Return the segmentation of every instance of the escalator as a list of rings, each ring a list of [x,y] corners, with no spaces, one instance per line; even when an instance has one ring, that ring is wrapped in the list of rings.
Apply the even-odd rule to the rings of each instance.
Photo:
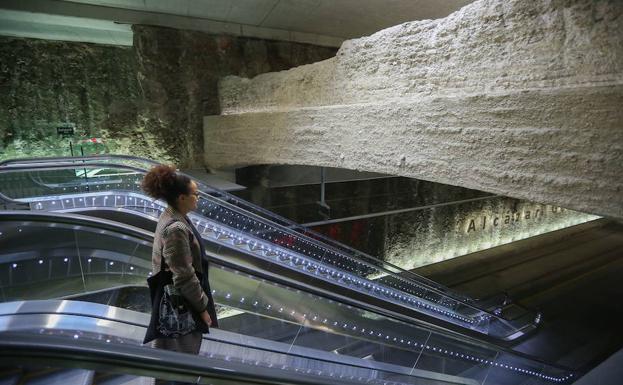
[[[209,251],[226,259],[226,263],[258,269],[276,279],[288,277],[302,288],[311,287],[338,295],[357,305],[361,303],[406,321],[417,320],[432,326],[497,342],[513,341],[525,336],[538,326],[539,315],[521,308],[508,320],[496,312],[503,303],[486,303],[475,300],[422,277],[351,249],[223,192],[198,182],[201,192],[198,209],[189,216],[202,235]],[[117,156],[80,158],[56,158],[7,161],[0,164],[0,193],[7,208],[23,208],[38,212],[45,211],[80,213],[125,223],[153,231],[158,216],[165,206],[163,202],[151,200],[141,192],[140,183],[144,174],[154,163],[140,158]]]
[[[200,357],[195,357],[157,350],[140,344],[149,320],[148,297],[144,279],[151,273],[151,245],[153,234],[145,230],[103,219],[74,214],[22,211],[0,211],[0,340],[0,384],[5,378],[24,383],[34,378],[46,384],[57,378],[66,383],[69,375],[84,378],[84,383],[140,383],[154,377],[182,380],[201,383],[228,383],[230,375],[241,383],[451,384],[536,384],[569,383],[579,376],[572,370],[540,361],[498,345],[468,337],[442,327],[407,319],[360,299],[356,300],[288,276],[275,274],[249,262],[244,251],[230,248],[209,249],[211,264],[210,276],[221,327],[206,335]],[[118,368],[112,364],[119,360],[125,361]]]
[[[47,385],[67,384],[76,385],[152,385],[154,379],[177,381],[190,384],[279,384],[324,385],[333,384],[337,381],[344,384],[400,384],[403,377],[399,374],[385,372],[380,368],[328,362],[322,359],[300,358],[300,352],[282,353],[263,348],[256,348],[235,342],[223,342],[211,339],[199,356],[195,356],[136,345],[132,339],[115,338],[104,332],[67,334],[59,333],[36,334],[21,332],[2,333],[0,341],[0,384]],[[418,384],[471,384],[475,382],[456,382],[450,376],[417,380]],[[82,322],[92,324],[91,330],[97,330],[98,318],[84,315]],[[37,313],[26,320],[34,324],[37,316],[43,318],[45,314]],[[115,323],[121,329],[129,327],[123,320]],[[13,319],[20,321],[24,318],[14,314]],[[301,369],[303,360],[310,369]],[[328,368],[332,371],[328,372],[315,368]]]

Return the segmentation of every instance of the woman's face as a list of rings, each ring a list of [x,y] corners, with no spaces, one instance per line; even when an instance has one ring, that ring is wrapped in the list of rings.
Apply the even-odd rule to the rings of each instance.
[[[178,197],[178,211],[183,214],[186,214],[191,211],[196,209],[198,202],[199,198],[199,194],[197,186],[195,182],[191,180],[189,187],[189,194],[183,194]]]

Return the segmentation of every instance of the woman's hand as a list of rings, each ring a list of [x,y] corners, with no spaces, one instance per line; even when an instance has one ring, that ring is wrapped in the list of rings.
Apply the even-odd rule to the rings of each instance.
[[[210,316],[207,310],[199,314],[204,322],[209,326],[213,325],[212,324],[212,321]]]

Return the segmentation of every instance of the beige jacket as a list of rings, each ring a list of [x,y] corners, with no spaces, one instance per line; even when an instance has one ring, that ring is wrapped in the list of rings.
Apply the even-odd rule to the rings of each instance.
[[[202,312],[207,309],[209,300],[205,294],[194,271],[202,272],[202,268],[199,243],[192,235],[192,231],[183,215],[169,206],[160,216],[155,233],[152,255],[152,273],[156,274],[160,269],[162,255],[167,265],[172,272],[174,286],[178,289],[192,307],[198,312]]]

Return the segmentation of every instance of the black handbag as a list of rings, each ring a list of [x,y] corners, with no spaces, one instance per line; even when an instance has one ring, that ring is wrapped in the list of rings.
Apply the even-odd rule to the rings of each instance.
[[[209,333],[209,326],[203,321],[198,313],[194,311],[184,298],[173,285],[172,272],[165,270],[167,266],[161,253],[161,264],[160,271],[147,279],[150,292],[152,307],[150,322],[145,335],[143,343],[145,344],[157,338],[177,338],[195,331],[203,333]],[[209,289],[209,284],[203,274],[196,272],[197,277],[203,289]],[[208,291],[207,294],[213,307],[211,292]]]

